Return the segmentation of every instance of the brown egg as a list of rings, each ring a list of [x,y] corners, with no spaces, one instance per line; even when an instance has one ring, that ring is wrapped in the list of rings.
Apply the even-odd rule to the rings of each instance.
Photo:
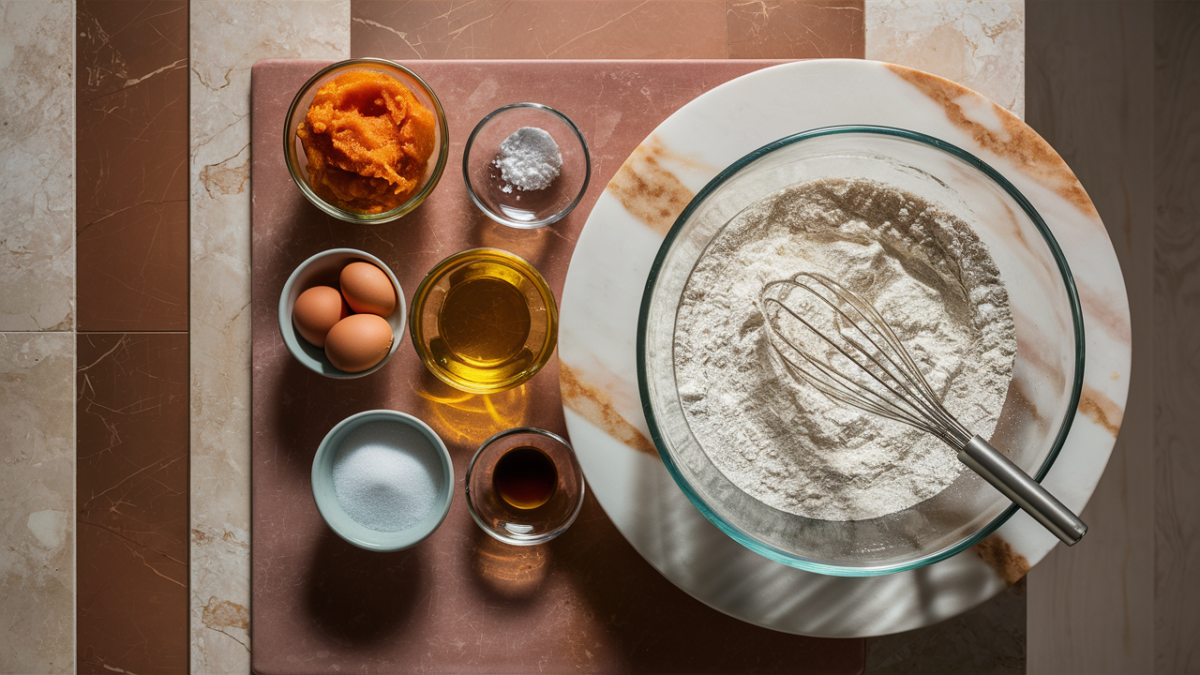
[[[387,356],[394,338],[390,324],[380,316],[372,314],[354,314],[341,320],[331,329],[326,337],[325,352],[331,363],[337,368],[344,371],[354,373],[369,369],[377,364]]]
[[[348,265],[341,271],[340,280],[341,291],[350,307],[356,312],[374,314],[386,317],[395,310],[397,303],[395,288],[387,274],[373,264],[365,262],[355,262]]]
[[[317,286],[305,290],[297,299],[293,307],[292,320],[297,330],[304,339],[317,347],[324,347],[327,334],[334,325],[352,313],[337,289],[327,286]]]

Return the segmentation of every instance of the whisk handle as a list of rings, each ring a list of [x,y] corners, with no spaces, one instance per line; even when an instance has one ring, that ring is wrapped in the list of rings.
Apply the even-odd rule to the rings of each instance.
[[[957,458],[996,488],[1070,547],[1078,542],[1088,530],[1082,520],[1015,464],[978,435],[975,435],[959,453]]]

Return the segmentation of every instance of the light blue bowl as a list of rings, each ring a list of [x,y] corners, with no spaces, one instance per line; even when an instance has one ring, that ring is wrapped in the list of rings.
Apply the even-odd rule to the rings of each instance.
[[[320,444],[313,461],[312,472],[312,489],[317,508],[326,522],[335,533],[351,544],[370,551],[396,551],[414,546],[432,534],[443,522],[449,510],[453,497],[454,475],[451,458],[445,445],[435,431],[416,417],[400,412],[388,410],[371,410],[350,416],[333,427]],[[403,448],[430,464],[441,467],[436,500],[423,518],[405,529],[393,532],[384,532],[371,529],[359,523],[346,513],[338,499],[333,480],[333,468],[340,447],[349,434],[363,426],[374,422],[395,427],[394,440],[397,448]]]
[[[309,258],[299,265],[288,278],[281,293],[278,311],[278,318],[281,334],[288,351],[303,365],[313,371],[328,377],[340,379],[351,379],[365,376],[382,368],[396,351],[404,335],[407,311],[403,292],[398,281],[388,266],[375,256],[360,250],[345,248],[325,250]],[[315,346],[302,338],[292,322],[292,313],[296,300],[303,291],[315,286],[326,285],[338,288],[340,271],[347,265],[359,261],[369,262],[380,268],[387,276],[392,284],[397,296],[397,306],[388,317],[384,317],[392,328],[393,342],[388,354],[376,365],[363,371],[352,373],[338,369],[330,362],[323,349]]]

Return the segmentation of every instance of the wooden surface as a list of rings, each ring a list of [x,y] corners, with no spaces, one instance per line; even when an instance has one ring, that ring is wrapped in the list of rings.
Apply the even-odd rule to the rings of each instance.
[[[1156,544],[1155,549],[1154,659],[1156,673],[1195,673],[1200,671],[1200,547],[1200,455],[1195,451],[1200,432],[1200,391],[1197,387],[1197,297],[1200,292],[1200,195],[1196,194],[1200,183],[1200,91],[1200,3],[1190,2],[1155,3],[1154,156],[1154,337],[1152,341],[1154,372],[1155,435],[1154,439]]]
[[[1029,574],[1027,668],[1029,673],[1200,673],[1200,594],[1197,528],[1200,524],[1200,461],[1195,454],[1198,397],[1195,385],[1197,262],[1200,252],[1197,236],[1200,139],[1196,111],[1200,104],[1200,2],[1061,2],[1030,0],[1027,4],[1027,118],[1075,170],[1103,217],[1122,265],[1131,306],[1133,334],[1133,374],[1127,411],[1114,454],[1083,518],[1092,526],[1088,537],[1073,549],[1059,548]]]
[[[1029,574],[1027,616],[1027,673],[1098,673],[1151,672],[1153,661],[1154,562],[1152,357],[1150,335],[1153,319],[1153,218],[1152,83],[1153,7],[1151,3],[1127,2],[1081,3],[1030,1],[1027,5],[1027,120],[1071,165],[1103,217],[1122,267],[1130,302],[1133,337],[1133,362],[1128,405],[1121,432],[1104,475],[1083,516],[1090,534],[1074,548],[1059,547]]]

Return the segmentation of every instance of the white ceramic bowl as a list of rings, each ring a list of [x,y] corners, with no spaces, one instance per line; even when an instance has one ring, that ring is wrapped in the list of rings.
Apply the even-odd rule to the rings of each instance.
[[[333,531],[346,541],[363,549],[374,551],[394,551],[411,547],[429,537],[444,521],[452,502],[454,487],[454,475],[452,461],[445,444],[431,427],[412,415],[390,410],[371,410],[350,416],[333,427],[320,444],[313,460],[311,480],[314,499],[321,515]],[[384,532],[371,529],[354,520],[344,509],[338,499],[333,479],[333,470],[340,447],[351,433],[369,424],[382,425],[397,445],[420,457],[426,463],[435,465],[434,478],[437,488],[435,500],[424,517],[407,528],[392,532]]]
[[[279,303],[278,316],[280,331],[287,349],[298,361],[311,370],[327,377],[341,379],[351,379],[366,376],[382,368],[396,351],[403,337],[407,315],[404,294],[393,272],[379,258],[360,250],[344,248],[327,250],[312,256],[297,267],[289,277],[282,290]],[[296,299],[308,288],[324,285],[339,289],[339,274],[346,265],[359,260],[374,264],[386,274],[392,284],[397,296],[397,305],[391,314],[385,318],[392,328],[393,340],[390,350],[383,360],[374,366],[361,372],[352,373],[338,369],[330,362],[323,349],[313,345],[300,336],[292,321],[292,315]]]

